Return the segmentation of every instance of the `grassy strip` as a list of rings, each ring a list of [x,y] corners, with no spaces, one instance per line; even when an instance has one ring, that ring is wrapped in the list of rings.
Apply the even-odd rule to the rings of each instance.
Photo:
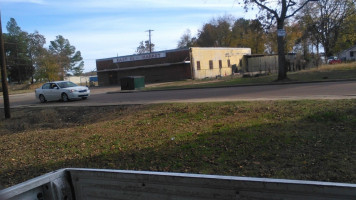
[[[158,85],[149,86],[144,89],[147,90],[153,90],[172,89],[191,88],[195,88],[227,86],[244,85],[263,84],[267,84],[276,83],[277,77],[276,73],[271,75],[267,75],[256,77],[243,78],[239,77],[232,76],[224,77],[217,79],[193,80],[184,81],[168,83],[163,83]],[[318,68],[309,69],[296,72],[289,72],[288,75],[289,80],[283,81],[287,83],[292,82],[303,82],[324,81],[344,79],[356,79],[356,62],[352,63],[347,63],[332,65],[324,65]]]
[[[80,167],[180,172],[278,178],[315,180],[356,183],[356,100],[321,100],[319,101],[298,101],[211,103],[183,104],[164,104],[145,106],[89,108],[83,112],[83,108],[33,108],[13,110],[13,119],[1,121],[0,150],[0,184],[7,186],[15,184],[50,171],[66,167]],[[19,124],[26,124],[18,130]]]

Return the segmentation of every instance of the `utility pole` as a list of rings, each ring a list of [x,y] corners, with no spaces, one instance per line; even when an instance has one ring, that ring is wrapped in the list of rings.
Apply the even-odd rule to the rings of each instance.
[[[3,37],[1,19],[1,12],[0,14],[0,47],[1,71],[1,76],[2,88],[3,92],[4,106],[5,118],[7,119],[11,118],[10,109],[9,97],[6,72],[6,67],[5,54]]]
[[[151,40],[151,32],[155,30],[150,30],[150,29],[145,32],[149,32],[149,49],[151,54],[152,52],[152,48],[151,43],[152,45]]]

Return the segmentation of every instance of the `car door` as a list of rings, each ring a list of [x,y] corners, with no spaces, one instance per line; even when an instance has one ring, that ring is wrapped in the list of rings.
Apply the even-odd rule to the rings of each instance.
[[[49,83],[47,83],[43,85],[42,88],[42,92],[41,92],[44,96],[46,100],[50,101],[51,99],[51,87],[50,89],[51,84]]]
[[[53,100],[60,100],[61,98],[61,90],[59,86],[57,85],[59,84],[53,83],[51,86],[52,89],[51,94]]]
[[[47,83],[50,85],[46,86],[46,89],[44,89],[45,98],[49,101],[58,100],[58,98],[56,96],[58,86],[54,83]]]

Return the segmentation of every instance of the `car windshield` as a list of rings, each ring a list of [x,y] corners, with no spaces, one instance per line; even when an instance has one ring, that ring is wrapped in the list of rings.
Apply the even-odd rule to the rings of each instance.
[[[62,82],[58,83],[59,87],[62,88],[73,87],[77,86],[75,83],[71,82],[67,81],[69,82]]]

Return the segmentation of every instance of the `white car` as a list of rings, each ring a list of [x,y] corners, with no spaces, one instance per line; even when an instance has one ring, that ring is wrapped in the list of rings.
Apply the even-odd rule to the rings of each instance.
[[[47,101],[56,101],[61,100],[65,102],[74,99],[85,99],[89,97],[90,95],[90,91],[88,87],[80,86],[76,85],[76,84],[69,81],[54,81],[56,82],[51,82],[45,83],[42,87],[35,90],[35,94],[38,99],[43,103]]]

